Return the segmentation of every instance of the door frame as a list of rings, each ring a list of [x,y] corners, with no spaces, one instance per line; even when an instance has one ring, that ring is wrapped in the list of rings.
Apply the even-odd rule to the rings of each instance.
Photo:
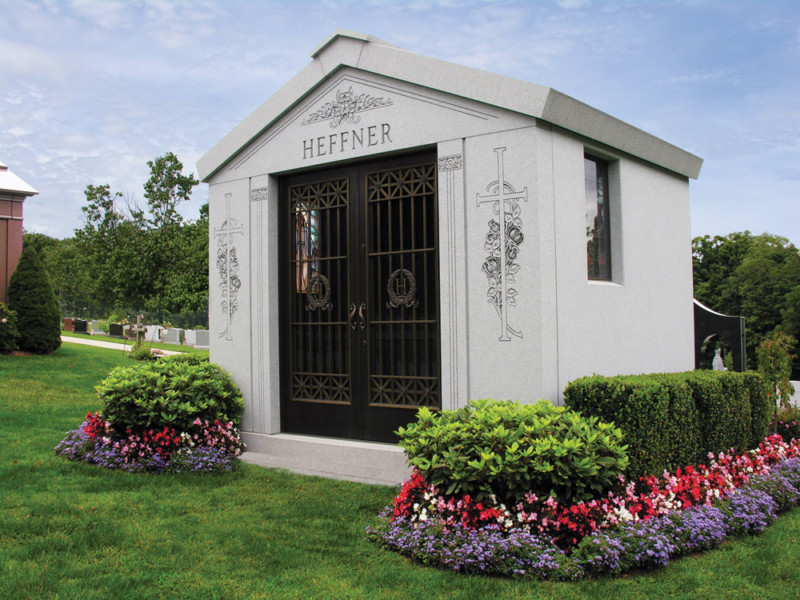
[[[360,175],[365,171],[408,167],[427,163],[437,165],[437,152],[434,148],[417,149],[410,153],[397,154],[370,159],[325,165],[302,171],[284,174],[278,178],[278,294],[279,316],[279,399],[281,431],[306,435],[321,435],[346,439],[377,440],[387,435],[375,432],[362,421],[369,406],[369,381],[363,398],[355,398],[355,386],[351,382],[352,403],[361,402],[363,406],[353,406],[351,423],[337,423],[341,433],[331,434],[329,430],[324,432],[314,431],[288,431],[295,428],[287,425],[287,409],[291,394],[291,349],[292,337],[291,326],[292,310],[289,289],[293,286],[292,271],[288,266],[294,230],[291,226],[288,203],[288,187],[308,182],[328,180],[357,171],[354,184],[360,188],[365,188],[366,179]],[[436,204],[431,225],[435,232],[436,245],[435,280],[437,335],[437,352],[440,407],[443,401],[442,310],[441,281],[440,277],[441,245],[439,230],[440,209],[439,186],[437,182],[436,187]],[[352,227],[363,227],[365,232],[357,232],[366,241],[368,210],[365,190],[353,188],[350,192],[347,211],[348,237]],[[366,263],[368,250],[362,250],[357,257],[348,256],[348,267],[364,263],[362,271],[368,282]],[[359,216],[354,224],[350,204],[351,199],[365,205],[357,209]],[[369,375],[369,368],[350,364],[351,379],[355,377],[357,372],[366,371]],[[408,413],[408,423],[415,417],[415,411],[408,408],[388,409]],[[358,239],[348,238],[348,246],[355,249]],[[347,293],[352,289],[348,272]],[[355,339],[351,336],[350,343],[355,343]]]

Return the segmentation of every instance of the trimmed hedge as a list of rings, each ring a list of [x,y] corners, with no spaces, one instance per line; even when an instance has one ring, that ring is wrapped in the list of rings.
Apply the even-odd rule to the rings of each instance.
[[[571,382],[565,390],[565,403],[571,409],[616,424],[624,433],[630,461],[626,474],[631,479],[706,461],[708,452],[723,452],[732,448],[739,453],[754,448],[766,437],[770,417],[772,413],[763,378],[756,372],[739,373],[731,372],[694,371],[686,373],[610,377],[592,376]]]

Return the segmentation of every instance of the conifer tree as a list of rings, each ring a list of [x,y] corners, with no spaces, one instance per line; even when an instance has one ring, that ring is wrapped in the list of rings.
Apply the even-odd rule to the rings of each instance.
[[[8,295],[8,305],[17,314],[17,328],[19,333],[18,346],[20,350],[41,354],[48,354],[60,348],[61,320],[60,306],[37,252],[33,247],[24,246],[18,265],[9,282]]]

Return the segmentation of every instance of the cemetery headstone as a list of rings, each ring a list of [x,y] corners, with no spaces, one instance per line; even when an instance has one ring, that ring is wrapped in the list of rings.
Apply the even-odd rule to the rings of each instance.
[[[163,328],[158,325],[147,325],[147,331],[145,335],[145,341],[150,343],[155,342],[161,341],[161,332]]]
[[[123,325],[118,323],[109,324],[109,335],[112,337],[117,337],[121,338],[124,337],[124,332]]]
[[[74,319],[70,318],[65,318],[63,321],[63,330],[66,331],[74,331]]]
[[[170,344],[180,344],[180,329],[169,328],[164,332],[163,342]]]
[[[791,380],[790,382],[795,390],[794,394],[790,397],[790,405],[794,407],[800,407],[800,381]]]
[[[74,321],[74,331],[77,333],[88,333],[88,324],[86,320],[76,319]]]
[[[195,346],[196,342],[196,334],[195,330],[184,330],[184,345],[191,346]]]
[[[94,335],[102,335],[106,333],[101,329],[100,322],[97,320],[92,320],[91,325],[91,334]]]
[[[209,348],[209,330],[195,330],[195,348],[205,349]]]

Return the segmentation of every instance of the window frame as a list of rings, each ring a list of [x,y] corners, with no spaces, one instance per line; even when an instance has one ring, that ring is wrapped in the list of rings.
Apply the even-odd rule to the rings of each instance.
[[[587,277],[589,281],[613,282],[616,268],[614,257],[614,248],[613,237],[616,233],[613,224],[616,200],[613,193],[610,179],[613,161],[584,149],[584,222],[586,237]],[[590,216],[595,226],[599,216],[603,224],[601,234],[595,234],[595,238],[590,237]],[[594,165],[593,186],[589,189],[590,178],[589,163]],[[599,244],[593,253],[590,246],[595,240]],[[593,264],[598,265],[594,270],[590,260],[594,256]],[[590,207],[594,207],[594,212],[590,214]]]

